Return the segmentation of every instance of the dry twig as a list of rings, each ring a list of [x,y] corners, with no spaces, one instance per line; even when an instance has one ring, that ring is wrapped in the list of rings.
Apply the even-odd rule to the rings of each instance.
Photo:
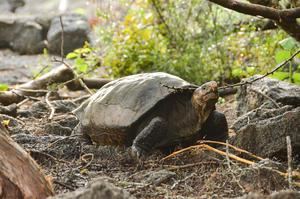
[[[198,144],[200,145],[196,145],[185,148],[175,152],[161,159],[161,161],[163,161],[167,159],[169,159],[178,155],[184,152],[189,151],[193,149],[204,149],[212,151],[217,153],[223,156],[228,156],[228,158],[230,158],[239,162],[242,163],[249,165],[254,165],[255,163],[255,162],[245,159],[229,153],[227,153],[218,149],[216,149],[206,144]],[[266,168],[273,171],[277,173],[282,176],[287,177],[290,175],[290,176],[295,178],[300,179],[300,173],[295,171],[293,173],[291,170],[290,174],[283,172],[280,171],[276,169],[270,168]],[[292,185],[299,187],[300,187],[300,183],[298,182],[291,182],[291,186]],[[210,141],[209,142],[213,143],[216,141]],[[230,146],[229,143],[228,146]]]
[[[195,173],[191,173],[191,174],[187,176],[183,179],[175,182],[171,187],[171,189],[174,189],[179,183],[184,182],[188,179],[196,175]]]
[[[17,104],[17,107],[20,107],[26,103],[30,100],[29,98],[25,98],[25,99]]]
[[[90,153],[88,153],[83,155],[82,155],[80,159],[81,159],[82,163],[83,162],[87,164],[81,168],[86,168],[91,165],[91,164],[94,159],[94,154]],[[88,162],[87,158],[90,157],[90,159]]]
[[[229,158],[229,153],[228,140],[226,140],[226,157],[227,163],[229,170],[233,170],[231,168],[231,162]]]
[[[202,165],[210,164],[208,165],[215,164],[222,164],[219,162],[214,161],[210,161],[208,162],[198,162],[189,164],[181,165],[162,165],[165,167],[169,170],[171,171],[174,170],[184,169],[197,166]]]
[[[55,109],[53,105],[51,103],[49,99],[50,95],[51,95],[52,91],[48,91],[48,92],[45,97],[46,104],[47,104],[50,109],[50,114],[48,118],[49,120],[53,120],[52,119],[55,113]]]
[[[204,149],[212,151],[224,156],[226,156],[226,152],[220,150],[212,147],[206,144],[198,144],[200,145],[196,145],[185,148],[175,152],[163,158],[161,161],[163,161],[170,158],[174,157],[179,154],[192,149]],[[232,154],[228,154],[229,158],[233,159],[239,162],[250,165],[253,165],[255,162],[241,158],[237,156]]]
[[[291,141],[290,136],[288,136],[286,137],[287,147],[287,152],[288,164],[288,168],[287,172],[288,176],[289,189],[293,188],[292,187],[292,152]]]
[[[79,82],[82,87],[91,95],[94,93],[87,87],[87,86],[83,81],[72,67],[67,63],[63,60],[59,60],[55,58],[54,57],[53,61],[62,63],[63,64],[71,70],[72,70],[76,80],[77,78]]]
[[[251,84],[261,79],[263,79],[263,78],[272,74],[284,66],[289,62],[296,56],[300,53],[300,49],[298,49],[292,56],[280,64],[275,67],[275,68],[261,76],[256,78],[249,81],[240,82],[236,84],[229,85],[221,87],[219,87],[219,91],[220,90],[228,88],[236,87],[244,85]]]
[[[215,144],[219,144],[225,146],[227,146],[233,149],[238,152],[244,153],[250,156],[259,160],[263,160],[264,158],[257,156],[243,149],[237,147],[228,143],[225,143],[217,141],[206,140],[202,140],[198,142],[199,144],[208,143]]]

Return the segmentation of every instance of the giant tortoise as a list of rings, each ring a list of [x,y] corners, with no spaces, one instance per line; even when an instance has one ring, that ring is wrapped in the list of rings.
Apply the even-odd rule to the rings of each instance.
[[[220,113],[215,110],[215,104],[218,99],[217,83],[213,81],[208,82],[197,88],[191,84],[178,77],[162,72],[156,72],[133,75],[115,80],[105,85],[96,93],[84,102],[74,112],[80,121],[75,131],[88,135],[95,143],[102,145],[122,145],[131,146],[132,153],[137,157],[143,156],[154,149],[165,149],[181,144],[187,144],[200,139],[206,139],[224,141],[228,135],[228,131],[227,122],[224,114]]]

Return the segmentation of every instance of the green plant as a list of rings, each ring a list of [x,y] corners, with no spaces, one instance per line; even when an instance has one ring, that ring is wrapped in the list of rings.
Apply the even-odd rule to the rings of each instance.
[[[291,37],[287,37],[278,43],[279,45],[276,52],[275,56],[275,60],[277,64],[278,64],[284,61],[290,57],[300,46],[300,44]],[[298,59],[298,62],[290,62],[279,71],[276,71],[272,76],[278,79],[283,80],[288,80],[293,83],[300,83],[300,64]]]
[[[104,56],[104,64],[111,67],[111,75],[117,77],[140,72],[155,71],[159,70],[178,75],[190,81],[200,83],[210,78],[218,78],[219,73],[215,73],[221,69],[220,64],[209,64],[209,66],[205,63],[207,55],[204,49],[209,47],[213,41],[208,42],[212,35],[221,33],[223,31],[216,33],[213,29],[211,22],[205,19],[208,12],[199,16],[199,10],[206,12],[204,8],[199,4],[200,0],[195,0],[184,6],[181,1],[170,1],[170,3],[164,4],[154,1],[139,0],[128,12],[123,21],[119,25],[113,38],[111,47]],[[219,36],[212,38],[218,40]],[[205,32],[204,28],[210,30]]]
[[[177,0],[164,1],[154,0],[137,0],[125,5],[124,18],[116,17],[112,12],[97,10],[97,15],[102,25],[94,27],[98,36],[97,47],[86,46],[69,54],[68,58],[74,59],[78,71],[85,72],[100,60],[99,53],[102,57],[103,65],[107,67],[105,75],[115,78],[136,73],[154,71],[163,71],[177,75],[191,82],[199,84],[212,79],[222,82],[228,82],[237,81],[241,78],[251,76],[258,73],[264,73],[274,67],[280,56],[284,58],[284,53],[278,53],[283,44],[290,49],[291,41],[280,42],[288,36],[282,31],[275,30],[265,31],[257,31],[256,23],[246,16],[230,12],[203,0],[193,0],[189,1]]]
[[[9,88],[10,87],[6,84],[0,83],[0,91],[7,91]]]
[[[286,35],[283,31],[256,31],[254,25],[248,24],[236,28],[234,23],[249,19],[238,14],[233,14],[223,9],[201,0],[183,1],[169,1],[165,2],[154,0],[139,0],[128,12],[124,19],[119,25],[112,39],[112,44],[104,56],[104,64],[111,67],[110,74],[114,77],[122,76],[141,72],[154,71],[165,71],[176,75],[195,83],[200,83],[212,79],[220,81],[227,81],[231,79],[245,77],[264,72],[273,67],[275,63],[273,57],[278,42],[282,40]]]
[[[84,73],[82,74],[87,74],[92,71],[93,71],[101,65],[101,61],[96,49],[90,46],[90,44],[86,42],[84,46],[81,48],[77,49],[70,53],[66,56],[67,59],[74,60],[74,66],[77,73],[79,74]]]

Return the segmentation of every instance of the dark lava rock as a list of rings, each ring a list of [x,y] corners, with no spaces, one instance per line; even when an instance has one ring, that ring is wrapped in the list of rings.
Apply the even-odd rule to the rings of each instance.
[[[71,135],[72,131],[72,129],[68,127],[61,126],[61,125],[55,122],[51,122],[51,123],[46,124],[44,128],[44,129],[47,134],[51,134],[65,136]]]
[[[62,16],[62,21],[64,29],[64,54],[71,52],[76,49],[82,47],[86,41],[90,41],[89,35],[90,31],[89,25],[87,20],[84,16],[77,14],[66,14]],[[48,48],[50,52],[50,53],[57,54],[61,54],[61,39],[62,29],[59,17],[54,17],[52,21],[47,35],[48,44]]]
[[[270,102],[270,99],[262,95],[267,96],[275,101],[280,104],[287,105],[300,106],[300,87],[296,85],[270,78],[266,77],[262,79],[255,82],[250,85],[245,85],[240,88],[237,97],[237,112],[238,116],[239,116],[259,107],[266,102]],[[250,81],[260,76],[256,75],[252,77],[242,81]]]
[[[263,120],[278,116],[283,114],[288,111],[292,110],[294,108],[291,106],[285,106],[278,108],[274,108],[270,109],[266,108],[262,105],[262,106],[247,113],[237,118],[230,128],[237,132],[242,128],[252,123],[256,124],[257,123]]]
[[[36,22],[35,17],[31,16],[13,15],[0,15],[0,48],[11,48],[16,51],[22,54],[31,54],[40,53],[46,46],[44,40],[43,33],[43,29],[40,24]]]
[[[98,179],[94,180],[94,182],[88,184],[87,187],[76,190],[72,192],[62,194],[55,196],[47,198],[49,199],[132,199],[135,197],[130,196],[129,193],[122,189],[118,188],[112,184],[104,181],[101,177]]]
[[[246,150],[263,157],[277,157],[281,159],[285,160],[287,152],[286,136],[290,136],[292,143],[293,154],[295,155],[300,153],[300,107],[295,108],[291,110],[289,106],[281,108],[277,110],[271,110],[266,112],[259,110],[254,110],[249,113],[249,117],[243,116],[233,125],[236,130],[236,135],[229,141],[233,144]],[[252,117],[253,114],[256,117]]]

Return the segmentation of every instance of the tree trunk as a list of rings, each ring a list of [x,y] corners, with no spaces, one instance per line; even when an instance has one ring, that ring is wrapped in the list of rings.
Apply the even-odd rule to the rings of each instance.
[[[0,124],[0,198],[5,199],[42,199],[47,197],[53,195],[51,184],[46,179],[41,170],[37,164],[30,156],[27,152],[11,139],[8,135],[8,131]]]

